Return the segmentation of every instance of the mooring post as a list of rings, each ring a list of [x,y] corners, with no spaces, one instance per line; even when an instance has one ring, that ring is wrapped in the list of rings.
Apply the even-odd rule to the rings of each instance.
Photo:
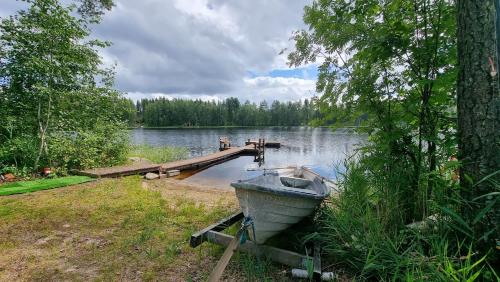
[[[264,161],[265,157],[265,140],[263,137],[262,142],[262,158]]]

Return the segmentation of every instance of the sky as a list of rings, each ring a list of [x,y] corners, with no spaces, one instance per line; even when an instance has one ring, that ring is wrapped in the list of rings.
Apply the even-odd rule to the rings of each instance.
[[[105,15],[102,22],[93,28],[92,36],[112,42],[112,46],[102,50],[100,53],[106,65],[116,65],[116,88],[133,100],[160,97],[212,100],[220,100],[229,97],[237,97],[242,101],[258,102],[264,100],[295,101],[301,99],[310,98],[314,95],[317,66],[313,64],[295,68],[288,68],[286,56],[293,48],[293,43],[290,39],[294,30],[307,28],[302,21],[303,9],[311,0],[141,0],[115,0],[115,7]],[[12,14],[24,5],[14,0],[0,0],[0,18]],[[280,56],[280,50],[287,49]]]

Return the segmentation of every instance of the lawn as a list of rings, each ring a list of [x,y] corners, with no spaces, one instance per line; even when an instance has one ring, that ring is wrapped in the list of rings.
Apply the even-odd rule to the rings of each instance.
[[[233,192],[194,188],[169,179],[147,182],[135,176],[119,179],[106,179],[63,188],[19,195],[0,197],[0,281],[35,280],[53,281],[68,280],[127,280],[152,281],[156,280],[179,281],[205,281],[223,251],[221,247],[206,243],[195,249],[190,248],[188,244],[190,234],[228,215],[239,208]],[[232,281],[253,280],[258,270],[272,268],[274,273],[282,274],[271,266],[256,268],[256,261],[248,256],[237,255],[232,261],[225,273],[225,280]],[[258,276],[269,276],[263,272]]]
[[[0,196],[10,195],[15,194],[19,194],[31,192],[56,188],[88,182],[93,180],[92,178],[85,176],[67,176],[69,177],[64,177],[49,179],[40,179],[29,181],[21,181],[0,185]]]

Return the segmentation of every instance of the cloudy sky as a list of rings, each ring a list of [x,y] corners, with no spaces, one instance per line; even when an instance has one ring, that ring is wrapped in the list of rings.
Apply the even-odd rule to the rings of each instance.
[[[116,6],[104,16],[102,23],[94,28],[95,37],[113,42],[113,46],[100,52],[106,64],[116,64],[116,87],[133,99],[156,97],[162,96],[173,97],[211,99],[222,99],[232,96],[256,102],[263,100],[297,100],[313,96],[316,76],[316,66],[312,65],[291,69],[286,65],[286,54],[278,55],[283,48],[291,49],[294,43],[289,40],[293,31],[305,27],[302,21],[303,8],[310,0],[162,0],[116,0]],[[1,0],[0,17],[14,13],[22,5],[14,0]]]

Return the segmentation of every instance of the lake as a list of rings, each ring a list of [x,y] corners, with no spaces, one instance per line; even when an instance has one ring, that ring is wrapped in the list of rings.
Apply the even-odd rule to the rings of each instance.
[[[355,133],[351,130],[341,129],[334,131],[328,128],[294,127],[270,127],[266,128],[204,128],[148,129],[140,128],[131,130],[131,139],[133,144],[165,145],[183,147],[188,147],[190,154],[190,158],[217,152],[219,148],[219,136],[227,136],[231,142],[232,146],[243,146],[246,140],[262,138],[269,141],[276,141],[281,143],[281,149],[265,148],[265,161],[259,168],[259,163],[254,162],[254,156],[244,156],[213,166],[187,177],[184,181],[220,186],[228,186],[230,182],[255,176],[262,173],[257,169],[282,167],[292,165],[300,166],[304,165],[324,176],[332,179],[336,178],[338,173],[342,171],[342,163],[347,156],[351,155],[358,146],[366,141],[366,136]]]

